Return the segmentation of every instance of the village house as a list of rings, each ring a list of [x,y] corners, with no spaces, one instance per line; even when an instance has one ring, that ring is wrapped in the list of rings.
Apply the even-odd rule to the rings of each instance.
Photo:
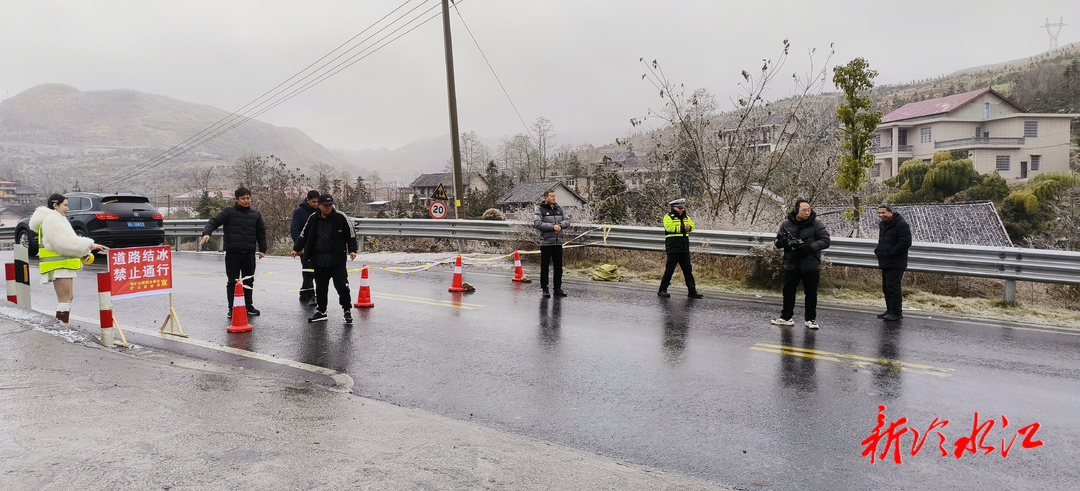
[[[979,173],[996,171],[1004,178],[1025,179],[1044,172],[1069,172],[1070,123],[1080,114],[1031,113],[991,88],[907,104],[885,115],[880,123],[870,152],[875,155],[875,164],[871,172],[872,177],[884,180],[894,176],[903,162],[914,159],[931,161],[935,152],[965,150]]]
[[[586,203],[585,199],[561,181],[548,181],[544,182],[519,184],[505,195],[496,200],[495,206],[509,218],[519,220],[530,220],[536,208],[543,200],[543,196],[547,190],[554,189],[556,194],[556,202],[571,215],[583,209]]]
[[[413,191],[413,199],[418,199],[426,202],[441,184],[449,200],[455,199],[454,194],[454,186],[453,173],[429,173],[427,174],[422,174],[413,181],[410,185]],[[490,188],[490,186],[486,179],[480,174],[475,174],[467,176],[463,176],[463,186],[465,193],[471,189],[481,193],[487,192]]]

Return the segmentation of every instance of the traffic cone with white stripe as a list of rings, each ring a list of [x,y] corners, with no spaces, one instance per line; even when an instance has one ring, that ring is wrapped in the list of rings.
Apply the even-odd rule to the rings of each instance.
[[[515,269],[514,278],[511,280],[515,282],[520,282],[524,280],[524,275],[518,250],[514,250],[514,259]]]
[[[375,307],[370,297],[368,269],[367,265],[363,265],[362,272],[359,284],[359,289],[357,302],[354,303],[354,307],[361,308],[368,308]]]
[[[458,255],[454,269],[454,274],[452,284],[448,290],[450,292],[463,292],[467,290],[463,287],[462,267],[462,260],[460,255]]]
[[[242,281],[238,280],[235,287],[234,294],[234,305],[231,325],[227,328],[227,332],[231,333],[246,332],[253,330],[253,326],[248,323],[247,312]]]

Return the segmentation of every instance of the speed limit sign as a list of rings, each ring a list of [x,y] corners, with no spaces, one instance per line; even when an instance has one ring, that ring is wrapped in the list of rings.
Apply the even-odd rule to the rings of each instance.
[[[430,206],[429,211],[432,218],[437,219],[442,219],[446,217],[447,211],[446,205],[442,202],[438,201],[433,201]]]

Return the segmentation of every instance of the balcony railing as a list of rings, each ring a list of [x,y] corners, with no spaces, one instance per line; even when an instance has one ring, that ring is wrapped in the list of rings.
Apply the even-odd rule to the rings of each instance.
[[[935,148],[946,148],[968,146],[998,145],[1007,146],[1017,146],[1025,144],[1025,138],[1008,138],[986,137],[977,137],[935,142]]]
[[[878,146],[870,148],[870,153],[875,154],[879,154],[892,153],[893,148],[890,144],[889,146]],[[913,145],[898,145],[897,150],[902,153],[905,152],[913,152]]]

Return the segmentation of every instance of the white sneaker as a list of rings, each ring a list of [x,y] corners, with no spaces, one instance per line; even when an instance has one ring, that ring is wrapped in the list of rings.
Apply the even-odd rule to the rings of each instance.
[[[788,326],[792,326],[794,325],[794,321],[788,319],[779,318],[771,320],[773,321],[770,322],[775,325]]]
[[[819,329],[819,324],[815,321],[817,320],[809,320],[805,321],[805,327],[812,329]]]

